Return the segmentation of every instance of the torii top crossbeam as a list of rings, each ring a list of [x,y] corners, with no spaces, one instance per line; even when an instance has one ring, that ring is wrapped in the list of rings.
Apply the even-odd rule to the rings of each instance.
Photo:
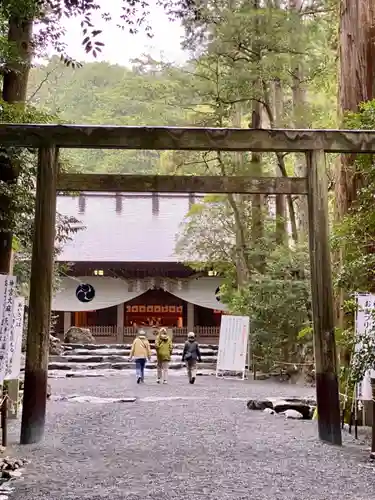
[[[311,130],[276,129],[196,128],[166,127],[136,127],[96,125],[15,124],[0,124],[0,146],[40,147],[48,145],[64,148],[130,149],[159,150],[186,150],[207,151],[211,150],[234,151],[281,152],[305,152],[311,150],[320,150],[332,153],[353,153],[357,152],[368,153],[375,152],[375,130],[358,131],[348,130]]]

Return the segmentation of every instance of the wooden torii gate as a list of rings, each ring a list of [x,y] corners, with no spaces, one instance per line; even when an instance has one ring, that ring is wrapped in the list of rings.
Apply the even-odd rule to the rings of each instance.
[[[57,191],[151,192],[194,193],[291,194],[308,195],[308,204],[315,361],[319,437],[323,441],[338,445],[342,445],[339,402],[330,252],[329,245],[327,183],[325,153],[375,153],[375,131],[227,129],[55,125],[34,125],[0,124],[0,145],[4,147],[20,147],[39,148],[34,242],[32,256],[27,344],[21,437],[21,444],[36,443],[43,437],[45,423],[50,321]],[[266,178],[209,176],[178,176],[87,174],[58,173],[58,152],[60,148],[78,148],[164,150],[287,152],[306,153],[307,167],[307,178]]]

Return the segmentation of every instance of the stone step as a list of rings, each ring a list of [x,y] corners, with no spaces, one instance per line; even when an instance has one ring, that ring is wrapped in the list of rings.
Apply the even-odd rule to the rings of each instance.
[[[87,363],[73,362],[69,363],[61,362],[50,362],[48,367],[50,371],[51,370],[77,371],[84,370],[106,370],[113,369],[118,370],[131,369],[135,369],[135,363],[127,361],[123,362],[112,363],[108,362],[94,363]],[[203,362],[199,364],[199,369],[215,369],[217,363]],[[180,362],[172,362],[169,366],[170,370],[175,370],[184,369],[185,365]],[[151,362],[146,364],[146,369],[156,369],[156,362]]]
[[[67,371],[59,370],[49,370],[48,374],[49,378],[101,378],[105,377],[118,376],[119,370],[114,369],[106,370],[85,369],[83,370],[71,370]],[[197,376],[214,376],[216,373],[214,369],[200,369],[198,366],[197,372]],[[169,374],[170,377],[186,377],[186,370],[171,370]],[[147,372],[147,378],[156,378],[156,369],[149,369]],[[134,372],[131,370],[124,370],[120,373],[124,376],[134,377]],[[243,401],[247,401],[246,397]]]
[[[99,355],[103,356],[110,355],[129,356],[131,348],[123,349],[114,349],[102,348],[98,347],[100,348],[94,350],[84,349],[76,349],[64,350],[63,355],[66,356],[79,356],[77,355],[88,356]],[[217,351],[209,349],[202,347],[200,350],[202,355],[211,356],[217,356]],[[182,355],[183,348],[174,347],[173,352],[174,355]],[[154,354],[156,353],[155,349],[151,348],[151,352]]]
[[[60,356],[50,355],[50,362],[58,362],[69,363],[73,362],[88,363],[97,363],[120,362],[124,362],[128,361],[129,353],[126,355],[98,355],[94,354],[90,355],[85,355],[67,354]],[[217,359],[217,356],[213,355],[210,356],[202,355],[202,361],[207,362],[216,363]],[[179,355],[172,355],[171,360],[173,362],[181,362],[181,354]]]
[[[68,350],[75,349],[81,349],[90,350],[90,351],[99,349],[104,350],[102,349],[107,349],[114,350],[112,349],[123,350],[128,350],[131,348],[131,344],[69,344],[63,343],[63,347]],[[210,344],[200,344],[200,349],[204,350],[206,349],[211,350],[217,352],[219,346]],[[175,343],[173,348],[182,350],[184,346],[184,343]],[[153,346],[153,342],[151,340],[150,344]]]

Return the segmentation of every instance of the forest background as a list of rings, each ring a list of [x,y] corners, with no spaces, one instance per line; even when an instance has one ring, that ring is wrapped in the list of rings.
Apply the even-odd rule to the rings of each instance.
[[[82,17],[82,42],[88,52],[100,54],[102,43],[90,17],[95,5],[92,0],[58,2],[23,0],[1,1],[0,52],[2,63],[2,122],[50,122],[127,125],[159,125],[264,128],[375,128],[374,75],[374,0],[167,0],[160,2],[172,18],[178,18],[185,28],[184,48],[190,53],[189,62],[179,66],[156,60],[146,54],[127,68],[103,62],[81,64],[72,60],[61,42],[62,17],[77,16]],[[223,277],[222,297],[232,313],[249,315],[252,320],[251,339],[255,364],[262,370],[312,371],[313,361],[306,202],[303,198],[287,196],[227,196],[207,196],[203,202],[193,206],[183,223],[175,245],[181,259],[198,271],[208,271]],[[332,156],[328,158],[329,195],[331,216],[332,252],[337,320],[337,336],[342,374],[346,374],[354,343],[355,292],[374,290],[375,215],[373,200],[375,182],[372,156]],[[62,159],[64,169],[84,172],[303,176],[307,170],[304,157],[299,155],[203,152],[94,151],[81,150],[65,152]],[[33,152],[2,150],[0,157],[0,198],[2,217],[0,272],[9,272],[10,254],[14,255],[14,268],[27,295],[28,271],[27,257],[30,253],[34,203],[35,157]],[[126,29],[153,29],[147,23],[147,2],[123,0],[124,8],[121,21]],[[58,214],[56,251],[76,230],[76,220]],[[363,375],[364,367],[375,362],[367,353],[352,374],[353,381]],[[37,55],[40,60],[51,43],[57,55],[39,66],[33,62]],[[31,29],[40,26],[36,36]]]

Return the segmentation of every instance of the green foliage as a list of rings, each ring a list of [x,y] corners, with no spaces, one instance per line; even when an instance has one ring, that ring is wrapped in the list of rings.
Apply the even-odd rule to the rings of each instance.
[[[222,295],[223,300],[228,302],[230,309],[233,313],[250,316],[251,320],[251,341],[253,353],[262,360],[262,367],[269,370],[275,362],[301,362],[311,356],[310,296],[309,270],[305,263],[308,262],[306,248],[300,248],[291,250],[286,247],[269,248],[264,272],[253,274],[246,286],[235,289],[225,286]],[[300,334],[305,329],[305,335]]]
[[[375,173],[372,155],[359,155],[353,165],[354,181],[357,185],[357,198],[346,216],[334,226],[332,242],[334,250],[345,249],[343,263],[336,271],[335,285],[349,293],[374,290],[375,280],[375,244],[374,240],[375,226],[374,194],[375,190]],[[361,105],[358,113],[352,113],[347,115],[345,124],[347,128],[364,129],[375,129],[375,101],[371,101]]]
[[[65,67],[55,56],[46,66],[39,66],[31,70],[29,88],[30,101],[47,113],[58,115],[61,121],[68,123],[83,123],[101,125],[157,126],[178,125],[182,126],[187,124],[187,112],[177,104],[179,88],[186,79],[186,75],[177,68],[166,67],[149,57],[135,61],[132,69],[110,64],[105,62],[89,63],[80,68]],[[132,173],[153,173],[159,164],[161,153],[157,151],[76,150],[68,150],[63,154],[72,169],[89,172]]]
[[[357,305],[354,295],[359,292],[373,292],[375,288],[375,245],[374,241],[375,227],[375,214],[374,203],[375,181],[374,161],[372,155],[357,155],[348,175],[353,175],[357,196],[345,217],[334,225],[332,240],[333,250],[338,251],[342,250],[342,261],[340,266],[335,268],[335,285],[338,290],[343,290],[349,298],[344,303],[347,327],[338,338],[339,347],[346,355],[341,368],[341,380],[349,384],[351,389],[356,383],[361,381],[367,369],[375,366],[375,347],[374,343],[375,331],[367,332],[363,335],[355,335],[355,327],[354,322]],[[345,128],[371,130],[375,128],[375,100],[360,104],[358,113],[348,113],[345,118]]]
[[[216,198],[208,197],[201,203],[194,204],[187,215],[181,226],[181,231],[178,236],[176,244],[176,251],[182,261],[188,261],[198,270],[202,270],[206,268],[211,268],[221,272],[225,271],[228,272],[232,269],[236,254],[234,234],[235,234],[235,225],[233,213],[224,196]]]
[[[245,285],[238,288],[235,269],[237,256],[236,239],[236,224],[233,211],[225,196],[206,197],[203,202],[193,205],[183,225],[177,243],[176,249],[181,258],[200,271],[215,270],[222,278],[224,283],[221,289],[222,302],[227,303],[232,313],[251,316],[252,350],[255,355],[262,359],[262,368],[269,369],[276,360],[280,362],[299,362],[307,357],[311,360],[311,335],[301,336],[302,328],[311,329],[309,262],[307,250],[304,246],[291,248],[277,245],[275,241],[274,222],[265,216],[264,236],[253,242],[249,237],[246,241],[246,254],[251,270],[251,277]],[[251,203],[247,202],[242,213],[248,226],[246,231],[250,233],[251,213]],[[262,272],[258,272],[255,264],[260,259],[265,263]]]
[[[199,16],[192,7],[183,21],[187,29],[186,46],[194,49],[197,56],[191,63],[191,84],[195,105],[190,117],[197,126],[226,127],[250,127],[258,103],[263,127],[302,125],[308,127],[334,127],[336,123],[336,15],[332,9],[322,10],[326,6],[323,0],[309,6],[310,14],[290,9],[285,2],[267,2],[267,7],[255,8],[251,2],[233,3],[225,0],[211,3],[199,3]],[[182,227],[177,243],[177,251],[182,259],[202,271],[212,269],[217,270],[224,281],[222,296],[232,313],[249,315],[251,319],[253,353],[261,358],[264,368],[268,369],[276,362],[299,362],[313,359],[308,252],[304,245],[277,244],[273,199],[267,207],[254,210],[255,201],[245,196],[228,196],[204,201],[191,210]],[[273,154],[262,154],[259,162],[249,153],[184,152],[165,154],[162,161],[163,172],[180,172],[192,174],[241,175],[273,175],[281,172],[280,159]],[[293,175],[296,169],[296,158],[292,155],[282,156],[285,169],[282,175]],[[256,217],[261,219],[261,235],[255,236],[254,226]],[[180,93],[187,106],[192,94]],[[316,15],[312,14],[315,9],[321,11]],[[278,86],[282,94],[275,93]]]
[[[17,168],[18,176],[18,181],[10,185],[0,181],[0,199],[4,194],[11,199],[11,214],[0,213],[0,228],[5,224],[13,231],[13,249],[15,253],[14,271],[23,292],[27,294],[30,270],[31,248],[32,244],[31,237],[33,233],[35,205],[35,190],[37,167],[37,159],[35,150],[9,148],[0,150],[0,154],[6,161],[10,161]],[[56,117],[45,113],[30,105],[24,106],[20,104],[9,104],[0,100],[1,120],[6,123],[45,123],[56,122]],[[75,225],[78,221],[73,217],[57,214],[56,235],[56,245],[55,249],[57,253],[66,240],[77,230]]]

